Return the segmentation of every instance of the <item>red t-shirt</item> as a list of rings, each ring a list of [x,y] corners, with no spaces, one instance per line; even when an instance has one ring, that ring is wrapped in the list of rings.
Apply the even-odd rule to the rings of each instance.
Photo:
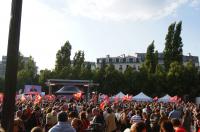
[[[186,130],[182,127],[177,127],[175,130],[175,132],[186,132]]]

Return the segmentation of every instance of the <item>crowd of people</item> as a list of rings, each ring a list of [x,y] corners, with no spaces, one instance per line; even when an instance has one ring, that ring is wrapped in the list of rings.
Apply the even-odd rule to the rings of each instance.
[[[193,103],[180,102],[174,103],[150,102],[121,101],[117,102],[107,102],[102,108],[101,102],[97,103],[90,101],[87,102],[74,100],[72,99],[68,101],[59,97],[54,98],[56,99],[50,100],[42,99],[42,101],[36,104],[29,100],[20,100],[16,101],[16,109],[14,123],[14,132],[200,132],[200,110],[199,106]]]

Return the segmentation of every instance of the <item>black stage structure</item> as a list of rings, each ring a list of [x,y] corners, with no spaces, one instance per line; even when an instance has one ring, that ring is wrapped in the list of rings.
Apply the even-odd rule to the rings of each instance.
[[[90,96],[91,88],[92,88],[96,86],[100,86],[99,85],[98,83],[94,83],[93,80],[73,80],[57,79],[48,79],[46,82],[46,84],[48,87],[49,94],[55,94],[56,92],[57,91],[64,86],[75,86],[79,88],[80,90],[84,92],[86,96],[86,97],[87,102],[90,98]]]

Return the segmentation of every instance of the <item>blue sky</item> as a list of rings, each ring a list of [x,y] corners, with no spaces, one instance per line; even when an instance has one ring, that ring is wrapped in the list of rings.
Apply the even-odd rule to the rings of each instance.
[[[160,52],[162,52],[164,48],[165,36],[166,35],[168,26],[173,22],[182,20],[183,24],[182,37],[184,46],[183,49],[185,54],[191,53],[193,55],[200,56],[199,48],[200,49],[200,0],[24,0],[23,3],[20,45],[20,51],[26,56],[32,55],[40,69],[48,68],[53,70],[55,63],[56,53],[65,42],[65,41],[69,40],[72,45],[72,59],[75,52],[79,50],[84,50],[86,59],[88,61],[96,61],[96,58],[106,56],[108,53],[111,56],[118,56],[123,54],[130,55],[134,55],[135,52],[145,52],[148,45],[154,40],[156,49]],[[0,1],[0,19],[1,17],[0,26],[0,56],[6,55],[7,49],[7,43],[11,0],[4,1]]]

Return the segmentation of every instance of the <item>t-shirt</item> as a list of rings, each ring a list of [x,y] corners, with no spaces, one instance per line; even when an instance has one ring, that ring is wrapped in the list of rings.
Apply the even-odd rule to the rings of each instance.
[[[133,123],[137,123],[142,121],[142,119],[140,115],[135,115],[131,117],[130,122]]]

